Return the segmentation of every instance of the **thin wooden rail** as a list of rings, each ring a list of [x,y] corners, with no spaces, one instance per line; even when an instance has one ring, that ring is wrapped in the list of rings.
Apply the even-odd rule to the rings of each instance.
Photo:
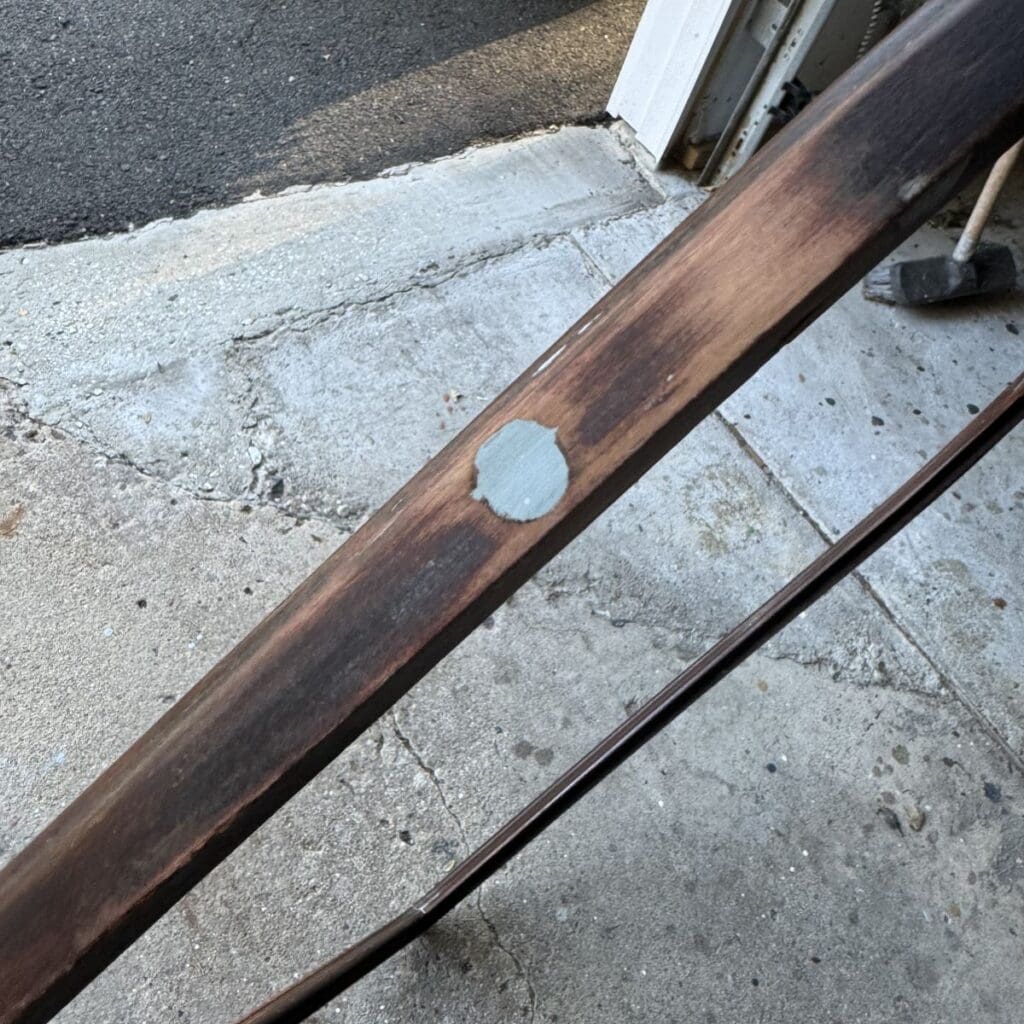
[[[784,344],[1024,131],[1024,20],[1019,0],[932,0],[833,86],[590,311],[100,777],[0,873],[0,1023],[25,1024],[47,1020],[499,605]]]

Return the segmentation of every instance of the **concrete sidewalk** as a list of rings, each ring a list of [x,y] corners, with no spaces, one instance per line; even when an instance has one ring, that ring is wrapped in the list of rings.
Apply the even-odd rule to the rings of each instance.
[[[384,500],[702,199],[684,180],[652,173],[617,126],[546,133],[352,184],[296,191],[116,237],[0,254],[0,580],[0,859],[7,860]],[[1024,434],[1018,430],[935,507],[734,675],[430,934],[319,1016],[320,1021],[594,1022],[1013,1022],[1024,999],[1024,794],[1023,591]],[[1017,298],[922,313],[875,308],[852,293],[778,356],[96,982],[58,1019],[69,1022],[225,1022],[406,904],[653,691],[887,494],[1022,368],[1024,304]],[[994,235],[1012,244],[1024,201],[1018,191]],[[929,227],[908,243],[908,253],[948,245],[948,233]]]

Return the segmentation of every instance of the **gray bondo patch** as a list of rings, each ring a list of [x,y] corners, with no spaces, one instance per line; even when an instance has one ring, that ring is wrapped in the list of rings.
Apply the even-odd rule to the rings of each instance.
[[[475,460],[477,479],[473,497],[486,503],[499,517],[518,522],[527,522],[544,516],[558,504],[568,487],[569,467],[555,439],[556,430],[528,420],[513,420],[505,425],[484,443],[477,452]]]

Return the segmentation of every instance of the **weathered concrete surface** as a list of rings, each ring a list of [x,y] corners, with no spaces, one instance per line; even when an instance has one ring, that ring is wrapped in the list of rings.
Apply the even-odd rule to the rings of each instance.
[[[1024,339],[1011,331],[1024,321],[1024,303],[1020,296],[964,304],[951,313],[892,310],[868,305],[853,292],[724,407],[724,414],[772,466],[799,503],[830,537],[847,528],[937,449],[1024,369]],[[1018,430],[943,500],[865,567],[865,577],[946,677],[1002,733],[1018,753],[1024,753],[1024,691],[1020,663],[1024,633],[1024,593],[1021,589],[1024,549],[1024,432]],[[949,249],[949,235],[923,230],[896,255],[901,259]]]
[[[722,407],[722,417],[766,464],[823,536],[836,537],[864,515],[943,445],[1024,367],[1024,301],[1019,294],[964,303],[945,309],[904,310],[865,302],[856,288],[791,344]],[[955,489],[866,565],[863,576],[949,684],[1020,754],[1024,754],[1024,691],[1019,665],[1024,626],[1020,568],[1024,554],[1023,434],[1018,429]],[[623,274],[673,227],[671,215],[661,206],[628,219],[576,230],[581,243],[612,281]],[[1024,187],[1014,181],[988,236],[1011,246],[1024,266],[1016,228],[1024,202]],[[962,216],[941,218],[953,226],[924,228],[891,258],[908,259],[948,250]]]
[[[588,281],[582,257],[563,236],[573,227],[654,205],[659,199],[609,132],[577,128],[465,154],[345,188],[318,188],[150,227],[134,235],[0,254],[0,280],[4,285],[0,375],[24,384],[20,393],[32,414],[73,429],[113,454],[124,452],[145,471],[207,493],[262,501],[277,482],[281,436],[305,437],[310,415],[334,437],[341,421],[374,432],[395,413],[372,390],[383,339],[393,337],[392,355],[407,371],[399,386],[418,389],[408,405],[418,409],[428,385],[436,390],[430,443],[417,443],[400,429],[410,456],[394,466],[396,483],[431,453],[443,430],[452,431],[557,332],[550,313],[566,302],[581,312],[599,295],[604,282]],[[459,278],[501,256],[522,251],[521,257],[497,272],[503,282],[514,265],[527,315],[510,331],[506,304],[481,317],[480,278],[460,285]],[[446,365],[435,359],[428,380],[416,356],[424,332],[477,333],[472,375],[445,381]],[[335,372],[348,394],[330,393],[314,368],[323,359],[346,361]],[[442,395],[457,387],[467,398],[448,416]],[[437,303],[430,292],[451,280],[449,308]],[[332,444],[323,453],[335,472],[347,462]],[[306,483],[297,477],[284,483],[289,502]],[[342,337],[359,339],[335,352],[339,325]],[[561,238],[559,250],[547,254],[544,242]],[[316,407],[319,397],[329,396],[331,409]],[[381,461],[375,458],[368,472],[379,475]],[[372,496],[383,501],[390,487]]]
[[[117,239],[13,255],[0,262],[20,289],[3,317],[4,398],[0,413],[0,560],[5,608],[0,623],[0,858],[9,857],[386,496],[699,200],[678,180],[651,180],[612,133],[575,131],[516,143],[377,183],[389,201],[361,216],[411,240],[398,270],[368,256],[365,278],[325,274],[353,187],[266,201]],[[987,622],[977,606],[944,604],[941,625],[911,614],[955,513],[966,574],[990,571],[968,540],[1003,530],[1008,558],[1020,512],[994,512],[968,493],[1014,479],[1013,448],[984,463],[906,546],[893,546],[792,626],[443,924],[320,1016],[321,1021],[623,1021],[1011,1022],[1021,1002],[1024,854],[1020,777],[1005,750],[1013,709],[990,684],[1013,665],[965,642]],[[224,1021],[398,909],[691,658],[811,559],[846,514],[799,483],[816,481],[815,420],[778,452],[761,425],[775,363],[667,458],[62,1014],[61,1021]],[[466,166],[543,162],[552,151],[566,175],[529,174],[484,196]],[[876,465],[850,441],[832,454],[847,473],[844,492],[869,503]],[[415,198],[425,174],[443,175],[447,216],[422,230]],[[175,358],[177,380],[215,380],[228,413],[183,384],[162,386],[153,359]],[[908,468],[931,437],[887,439]],[[1000,639],[1020,651],[1009,582]],[[830,381],[855,420],[858,377]],[[854,295],[828,321],[858,329]],[[948,315],[928,322],[960,340],[968,328]],[[176,431],[187,441],[188,467],[173,460]],[[875,339],[877,366],[900,355]],[[170,306],[208,314],[168,322]],[[469,224],[465,251],[458,250],[458,218]]]

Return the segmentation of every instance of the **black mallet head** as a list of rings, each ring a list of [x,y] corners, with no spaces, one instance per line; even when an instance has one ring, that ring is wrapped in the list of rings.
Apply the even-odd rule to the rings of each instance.
[[[877,267],[864,278],[863,294],[869,300],[892,304],[911,306],[933,303],[1011,289],[1016,285],[1017,269],[1012,252],[1005,245],[985,244],[979,246],[970,260],[961,263],[950,257],[932,257]]]

